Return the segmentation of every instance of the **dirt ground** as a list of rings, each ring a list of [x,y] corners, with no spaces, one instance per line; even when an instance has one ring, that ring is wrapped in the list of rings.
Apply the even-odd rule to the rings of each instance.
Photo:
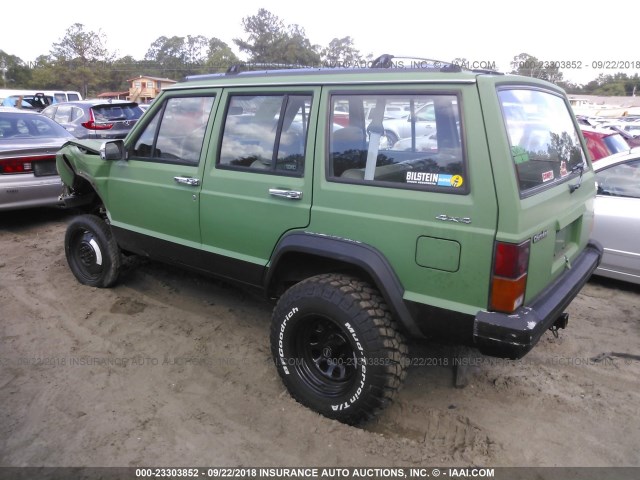
[[[463,389],[453,388],[453,349],[438,344],[412,345],[413,366],[395,403],[366,428],[354,428],[324,418],[294,402],[285,390],[270,359],[268,339],[271,305],[256,295],[211,279],[148,261],[126,272],[115,289],[97,289],[79,285],[66,265],[62,240],[70,213],[47,209],[0,214],[0,466],[461,466],[640,466],[640,287],[593,278],[569,308],[569,327],[556,338],[549,331],[531,353],[518,362],[479,357],[469,385]]]

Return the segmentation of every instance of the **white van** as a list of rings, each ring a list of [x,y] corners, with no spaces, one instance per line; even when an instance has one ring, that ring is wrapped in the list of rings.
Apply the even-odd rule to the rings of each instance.
[[[43,92],[45,95],[53,98],[53,101],[50,103],[60,103],[70,101],[74,101],[83,100],[82,96],[79,92],[75,91],[50,90],[44,90]]]
[[[82,95],[77,91],[51,90],[39,90],[17,89],[0,89],[0,104],[2,104],[7,98],[21,96],[34,96],[38,94],[41,94],[48,98],[47,105],[55,103],[60,103],[70,101],[83,100]],[[7,106],[14,106],[12,105],[4,105]]]

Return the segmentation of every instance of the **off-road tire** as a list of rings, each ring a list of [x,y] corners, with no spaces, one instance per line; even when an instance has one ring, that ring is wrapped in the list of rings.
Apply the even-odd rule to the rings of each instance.
[[[271,332],[271,347],[274,360],[283,382],[290,393],[298,402],[326,416],[354,426],[368,421],[388,406],[400,388],[406,375],[407,348],[380,293],[366,282],[352,276],[341,274],[324,274],[309,278],[289,288],[278,301],[273,313]]]
[[[120,251],[109,227],[103,220],[94,215],[86,214],[73,218],[67,228],[65,238],[65,253],[70,269],[80,283],[91,286],[104,288],[112,286],[117,280],[120,269],[121,261]]]

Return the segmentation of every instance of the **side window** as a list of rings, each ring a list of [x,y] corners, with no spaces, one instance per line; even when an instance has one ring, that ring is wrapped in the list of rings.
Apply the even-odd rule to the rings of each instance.
[[[637,160],[617,165],[596,172],[597,194],[601,195],[623,197],[640,198],[640,160]]]
[[[181,163],[195,165],[199,163],[207,124],[214,99],[211,95],[206,97],[177,97],[168,99],[165,103],[163,109],[159,110],[135,143],[132,154],[136,158],[146,158],[169,163]]]
[[[328,180],[368,184],[399,188],[424,189],[454,193],[468,193],[468,186],[461,134],[460,115],[457,95],[448,94],[409,95],[403,94],[361,94],[357,95],[335,95],[331,96],[332,126],[329,138],[328,169]]]
[[[69,123],[71,114],[72,110],[72,107],[68,105],[60,105],[57,109],[55,115],[54,120],[59,123]]]
[[[71,116],[70,120],[73,121],[74,121],[83,117],[84,116],[84,112],[81,108],[75,107],[72,108]]]
[[[234,95],[230,97],[226,115],[218,165],[223,168],[234,168],[257,172],[302,175],[304,168],[305,147],[308,127],[309,111],[312,99],[311,95],[299,95]]]

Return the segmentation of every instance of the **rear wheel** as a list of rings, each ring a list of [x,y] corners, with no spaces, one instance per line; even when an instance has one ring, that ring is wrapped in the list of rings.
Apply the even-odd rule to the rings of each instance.
[[[119,249],[108,225],[97,216],[85,214],[74,218],[67,228],[65,239],[65,253],[69,267],[80,283],[96,287],[110,287],[117,281],[121,261]]]
[[[274,310],[271,334],[272,353],[280,375],[291,395],[299,402],[328,417],[350,424],[358,424],[370,419],[387,406],[400,388],[405,375],[407,349],[379,292],[367,283],[347,275],[327,274],[310,278],[291,287],[280,299]]]

